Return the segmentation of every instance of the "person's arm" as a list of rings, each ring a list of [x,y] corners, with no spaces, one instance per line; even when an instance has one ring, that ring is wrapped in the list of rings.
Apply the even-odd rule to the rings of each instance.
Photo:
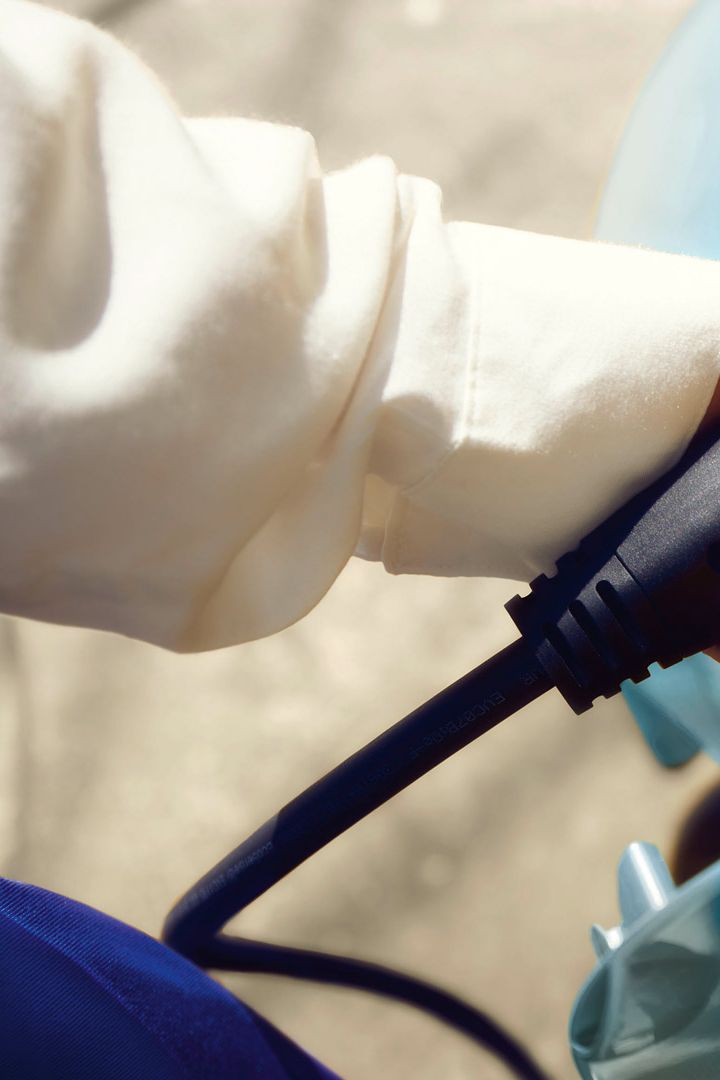
[[[439,191],[427,180],[398,176],[391,162],[378,157],[323,176],[309,134],[260,122],[228,119],[183,120],[148,70],[126,50],[90,26],[42,8],[6,0],[0,7],[0,610],[32,617],[114,630],[181,650],[212,648],[272,633],[304,614],[319,600],[355,549],[398,572],[532,576],[677,457],[695,432],[718,379],[720,268],[711,263],[467,224],[444,224]]]

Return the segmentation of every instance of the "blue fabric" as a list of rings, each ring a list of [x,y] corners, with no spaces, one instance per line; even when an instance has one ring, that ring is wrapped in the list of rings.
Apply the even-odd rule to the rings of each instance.
[[[143,933],[69,899],[26,884],[0,879],[0,1076],[5,1080],[244,1080],[338,1080],[330,1072],[194,965]]]

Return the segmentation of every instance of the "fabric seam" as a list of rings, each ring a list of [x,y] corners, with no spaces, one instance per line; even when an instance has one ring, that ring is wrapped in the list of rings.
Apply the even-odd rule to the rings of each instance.
[[[433,484],[437,479],[463,444],[476,419],[478,366],[476,360],[478,341],[482,320],[482,295],[479,285],[479,259],[474,259],[468,293],[468,308],[471,313],[476,312],[476,318],[470,317],[466,341],[467,356],[463,381],[464,385],[462,411],[457,433],[447,448],[424,476],[409,486],[397,488],[390,513],[382,553],[383,562],[388,572],[398,574],[407,547],[406,534],[403,530],[408,514],[410,498]]]

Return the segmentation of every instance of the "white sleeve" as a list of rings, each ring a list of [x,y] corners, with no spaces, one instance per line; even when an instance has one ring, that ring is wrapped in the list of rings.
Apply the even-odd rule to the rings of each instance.
[[[719,376],[720,270],[714,263],[465,224],[444,224],[438,191],[429,181],[397,176],[391,161],[378,157],[323,176],[307,133],[235,118],[183,121],[151,74],[129,52],[87,24],[30,4],[0,0],[0,610],[25,616],[113,630],[181,650],[212,648],[272,633],[306,613],[321,597],[355,549],[397,572],[530,576],[573,544],[586,530],[677,458],[698,424]]]

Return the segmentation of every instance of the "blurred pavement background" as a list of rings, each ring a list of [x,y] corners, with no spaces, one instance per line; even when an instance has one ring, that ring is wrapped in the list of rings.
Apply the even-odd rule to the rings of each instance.
[[[509,582],[392,578],[375,566],[353,560],[323,603],[304,622],[271,639],[202,657],[177,657],[113,636],[4,620],[1,628],[0,851],[3,872],[71,895],[156,934],[173,899],[213,862],[321,772],[513,637],[502,603],[518,589]],[[443,185],[448,215],[572,236],[588,236],[597,197],[633,97],[690,0],[128,0],[69,0],[56,6],[97,20],[140,52],[188,114],[235,113],[301,124],[315,134],[326,169],[376,151],[391,155],[403,171],[431,176]],[[670,775],[656,768],[620,701],[576,719],[554,693],[449,762],[303,867],[248,913],[242,924],[247,935],[353,953],[433,977],[490,1010],[524,1039],[556,1080],[573,1078],[564,1033],[572,1000],[593,963],[587,933],[590,922],[615,923],[614,870],[623,846],[632,839],[655,840],[667,852],[680,813],[715,776],[707,760]],[[506,1073],[462,1040],[418,1014],[358,995],[252,976],[231,981],[238,993],[349,1080],[380,1076],[392,1080],[500,1080]]]

